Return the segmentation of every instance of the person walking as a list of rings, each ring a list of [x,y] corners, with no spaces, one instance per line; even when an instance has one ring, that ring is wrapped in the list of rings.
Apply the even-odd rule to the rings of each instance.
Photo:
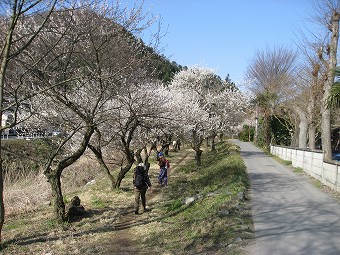
[[[135,214],[139,214],[140,201],[142,203],[143,211],[141,212],[145,212],[149,210],[146,207],[146,192],[148,188],[150,188],[150,192],[152,192],[152,187],[148,172],[144,163],[140,163],[134,170],[133,182],[134,188],[134,198],[135,196],[134,206]]]
[[[159,177],[158,175],[159,184],[166,187],[168,184],[168,160],[164,157],[164,153],[163,152],[159,152],[158,155],[158,164],[160,168]]]

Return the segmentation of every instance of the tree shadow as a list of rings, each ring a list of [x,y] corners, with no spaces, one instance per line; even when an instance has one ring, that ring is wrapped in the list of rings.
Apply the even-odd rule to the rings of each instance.
[[[134,227],[148,224],[154,222],[158,222],[176,215],[188,209],[189,205],[183,205],[181,209],[174,212],[171,212],[163,215],[153,216],[148,216],[148,218],[138,217],[142,215],[134,215],[134,210],[132,206],[124,207],[119,207],[115,209],[108,207],[102,209],[92,210],[87,211],[86,215],[80,219],[73,219],[80,224],[79,225],[61,226],[62,232],[57,236],[51,236],[49,231],[31,233],[33,234],[26,236],[21,236],[8,241],[5,241],[2,245],[2,249],[14,244],[20,246],[31,245],[35,243],[55,241],[69,237],[80,237],[91,234],[97,234],[118,231],[128,229]],[[120,211],[119,216],[124,216],[124,221],[116,223],[101,224],[100,221],[102,218],[101,216],[108,212],[112,212],[113,211]],[[77,232],[76,228],[89,223],[94,225],[91,229],[83,230]],[[153,211],[150,208],[149,211],[143,213],[148,214]],[[91,219],[86,221],[82,221],[85,219]]]

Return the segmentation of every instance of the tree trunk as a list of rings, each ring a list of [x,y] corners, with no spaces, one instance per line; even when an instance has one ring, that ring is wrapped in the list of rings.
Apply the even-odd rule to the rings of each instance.
[[[215,141],[216,135],[214,135],[212,136],[211,147],[211,151],[214,152],[216,151],[216,145]]]
[[[89,143],[91,137],[94,131],[93,125],[87,126],[83,137],[78,149],[74,153],[58,162],[58,165],[52,170],[52,164],[54,160],[57,156],[57,153],[50,158],[48,163],[45,169],[44,173],[50,183],[52,190],[52,194],[54,198],[54,202],[55,216],[59,223],[65,220],[65,206],[63,201],[63,197],[61,189],[61,183],[60,178],[62,173],[64,169],[71,165],[75,162],[82,156],[86,149]]]
[[[47,174],[48,180],[49,184],[50,183],[52,191],[52,195],[54,200],[54,210],[56,218],[59,224],[65,221],[65,206],[61,189],[61,184],[60,180],[61,174],[60,170],[54,170],[54,171],[50,168],[48,176]]]
[[[151,141],[151,145],[150,150],[148,154],[150,156],[153,150],[155,150],[157,154],[157,140],[156,140],[152,142]]]
[[[291,146],[294,147],[298,147],[299,135],[299,129],[295,126],[297,126],[297,123],[294,123],[294,129],[293,131],[295,132],[291,132]]]
[[[321,93],[320,89],[318,85],[319,85],[320,63],[316,62],[318,63],[313,63],[312,68],[313,66],[312,75],[312,86],[307,107],[308,119],[308,141],[309,149],[314,150],[315,150],[316,124],[318,114],[316,112],[316,101],[321,101],[317,99],[319,98],[318,97]]]
[[[5,45],[2,49],[2,54],[1,52],[2,58],[1,57],[0,75],[0,113],[1,119],[2,121],[4,94],[3,92],[5,80],[5,76],[9,60],[9,56],[11,47],[12,38],[17,17],[15,15],[11,17],[11,22],[9,27],[13,27],[13,29],[11,29],[7,32],[6,36]],[[1,157],[2,152],[1,139],[0,140],[0,194],[0,244],[2,241],[2,230],[4,222],[5,216],[4,197],[3,190],[4,192],[3,179],[3,168],[2,155]],[[0,133],[2,133],[3,129],[1,126]]]
[[[323,102],[322,106],[321,105],[322,113],[322,119],[321,126],[322,132],[321,136],[322,142],[322,149],[324,153],[324,159],[329,160],[333,159],[332,158],[331,138],[331,113],[329,108],[328,110]],[[324,100],[322,101],[325,102],[325,98],[330,94],[326,93],[324,95]]]
[[[299,148],[306,149],[307,147],[307,137],[308,129],[308,125],[306,120],[302,121],[301,121],[299,125]]]
[[[194,130],[192,132],[193,143],[192,141],[192,147],[193,149],[196,153],[195,157],[197,166],[200,166],[201,164],[201,156],[203,151],[200,148],[203,141],[202,137],[196,133],[198,132]]]
[[[264,128],[264,138],[265,146],[266,150],[270,151],[271,137],[270,119],[270,116],[267,114],[265,114],[264,119],[264,124],[263,122]]]
[[[258,117],[255,117],[255,125],[254,138],[254,142],[253,140],[254,144],[258,145],[257,144],[258,140]]]
[[[141,152],[142,152],[144,148],[141,148],[137,150],[134,155],[135,155],[137,163],[139,163],[143,162],[142,155],[141,157]]]
[[[111,190],[113,190],[115,186],[116,181],[115,179],[110,172],[109,168],[108,167],[103,158],[103,156],[101,150],[94,147],[93,145],[89,144],[88,146],[95,155],[97,159],[98,163],[99,161],[100,166],[103,170],[106,175],[109,179],[111,184]]]
[[[131,168],[132,167],[135,160],[134,159],[134,153],[129,148],[125,148],[125,153],[127,158],[127,162],[125,166],[120,168],[122,169],[118,175],[117,179],[115,183],[115,189],[118,189],[120,187],[121,183],[124,178],[126,174]]]
[[[223,140],[223,133],[220,133],[219,136],[219,141],[222,142]]]
[[[200,149],[195,150],[196,154],[195,153],[195,158],[197,166],[200,166],[201,164],[201,156],[203,151]]]
[[[170,143],[163,143],[162,146],[162,151],[163,151],[165,156],[168,156],[169,154],[169,149]]]
[[[11,6],[11,13],[8,13],[10,17],[7,21],[8,22],[5,27],[5,30],[1,30],[5,36],[4,41],[3,39],[2,44],[0,74],[0,115],[2,120],[3,109],[4,93],[3,93],[7,69],[9,61],[13,58],[16,57],[29,46],[36,36],[41,30],[41,28],[45,26],[46,22],[49,18],[54,8],[57,1],[56,0],[51,4],[50,9],[45,11],[45,17],[42,21],[37,30],[31,35],[27,34],[26,41],[19,40],[21,46],[11,52],[13,44],[13,35],[15,32],[18,21],[28,13],[32,12],[32,9],[39,8],[39,2],[36,2],[36,4],[32,4],[31,2],[9,1],[9,5]],[[1,154],[2,150],[1,141],[0,139],[0,244],[2,241],[2,235],[1,235],[5,217],[4,197],[3,193],[4,189],[3,182],[3,164]],[[1,126],[0,133],[6,128]]]
[[[325,80],[324,84],[322,102],[321,106],[322,118],[321,124],[322,132],[321,139],[322,137],[322,147],[324,154],[324,159],[328,160],[332,160],[331,132],[331,110],[327,106],[327,102],[329,98],[331,88],[334,82],[336,66],[337,64],[337,53],[339,34],[339,20],[340,14],[335,10],[334,10],[331,17],[331,22],[329,28],[331,32],[331,39],[328,52],[329,58],[327,62],[326,61],[327,72],[325,76]]]
[[[119,172],[114,188],[115,186],[115,189],[119,189],[122,181],[124,178],[126,174],[131,168],[134,162],[135,161],[129,161],[128,164],[121,168],[120,174]]]
[[[309,149],[314,150],[315,150],[315,142],[316,128],[314,124],[315,123],[310,123],[308,131],[308,133],[309,139],[308,137],[309,143]]]
[[[307,148],[307,139],[308,127],[308,123],[306,115],[306,113],[300,109],[301,108],[296,107],[296,112],[298,113],[299,119],[299,134],[298,147],[303,149]]]
[[[4,189],[3,182],[3,164],[1,154],[0,157],[0,244],[2,240],[2,230],[4,222],[5,216],[4,198],[3,193]],[[0,140],[0,149],[1,147],[1,138]],[[0,155],[1,153],[1,148],[0,150]]]

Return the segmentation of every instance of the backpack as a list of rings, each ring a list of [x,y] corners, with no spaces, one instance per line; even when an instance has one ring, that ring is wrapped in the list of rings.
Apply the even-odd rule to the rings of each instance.
[[[142,188],[140,187],[145,186],[144,173],[144,168],[142,167],[136,167],[135,171],[134,175],[135,173],[134,180],[134,185],[138,188]]]

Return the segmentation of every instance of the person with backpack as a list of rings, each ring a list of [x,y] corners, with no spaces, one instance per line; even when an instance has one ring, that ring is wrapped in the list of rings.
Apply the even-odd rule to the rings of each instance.
[[[134,193],[135,199],[134,206],[135,214],[139,214],[140,201],[141,201],[143,209],[143,213],[147,211],[146,204],[146,192],[149,187],[151,192],[152,191],[152,187],[148,172],[144,163],[140,163],[134,170],[133,182],[134,188]]]
[[[159,152],[158,155],[158,164],[160,168],[159,176],[158,177],[159,184],[166,187],[168,184],[168,173],[170,166],[170,164],[168,160],[164,157],[164,153],[163,152]]]

